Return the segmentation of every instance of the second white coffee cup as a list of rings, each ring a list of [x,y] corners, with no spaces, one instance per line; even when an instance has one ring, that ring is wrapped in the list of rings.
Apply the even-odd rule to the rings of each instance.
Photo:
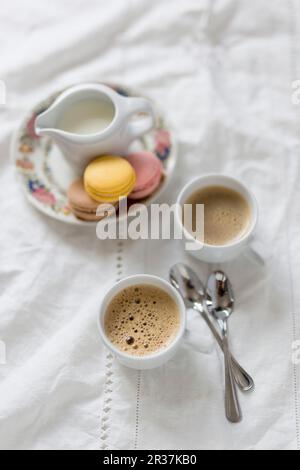
[[[218,174],[213,174],[198,177],[186,185],[180,193],[177,202],[176,221],[184,235],[183,241],[186,247],[190,246],[189,253],[197,259],[210,263],[220,263],[229,261],[235,258],[248,248],[252,238],[258,221],[258,207],[256,199],[252,192],[240,181],[235,178]],[[192,194],[199,190],[211,186],[219,186],[231,189],[236,191],[244,197],[248,203],[251,211],[251,218],[248,230],[242,237],[229,244],[219,246],[204,244],[196,240],[190,232],[186,228],[183,223],[182,212],[182,208]]]

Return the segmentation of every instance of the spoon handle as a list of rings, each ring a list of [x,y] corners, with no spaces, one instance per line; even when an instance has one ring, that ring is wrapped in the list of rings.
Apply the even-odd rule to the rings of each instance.
[[[224,350],[225,366],[225,401],[226,415],[228,420],[232,423],[238,423],[242,421],[242,415],[238,399],[236,386],[232,370],[232,365],[231,356],[229,348],[227,335],[225,333],[223,341]]]
[[[231,356],[232,367],[234,378],[238,386],[243,392],[247,392],[252,391],[255,387],[254,381],[251,376],[247,373],[233,356]],[[210,319],[206,312],[199,308],[196,308],[197,311],[202,314],[204,319],[218,343],[222,351],[224,352],[223,341],[218,331]]]
[[[241,391],[245,392],[249,392],[254,390],[255,386],[255,384],[252,378],[242,367],[237,361],[233,355],[231,353],[231,361],[234,378],[237,384]]]

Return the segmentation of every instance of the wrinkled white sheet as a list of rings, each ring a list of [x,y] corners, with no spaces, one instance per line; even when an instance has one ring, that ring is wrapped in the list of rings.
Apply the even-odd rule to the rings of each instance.
[[[299,207],[299,108],[291,105],[291,81],[300,78],[298,54],[300,10],[296,1],[288,0],[151,0],[78,0],[26,1],[2,1],[0,15],[0,77],[8,86],[7,106],[0,109],[0,248],[0,339],[7,345],[7,364],[0,366],[0,449],[300,449],[299,416],[299,368],[291,362],[292,342],[300,336],[298,275],[300,266]],[[50,92],[77,81],[99,79],[116,81],[141,89],[160,103],[175,127],[180,145],[180,162],[174,181],[164,199],[174,201],[179,188],[197,173],[224,171],[241,177],[256,193],[261,209],[259,237],[268,259],[264,269],[243,258],[225,267],[233,281],[238,301],[236,313],[232,320],[233,349],[239,359],[255,377],[257,386],[255,394],[241,397],[245,421],[239,426],[230,426],[224,419],[222,372],[222,359],[205,326],[195,314],[189,312],[189,328],[182,349],[169,364],[155,371],[140,373],[123,368],[108,356],[97,335],[96,317],[103,290],[118,277],[138,272],[154,273],[167,277],[170,265],[186,258],[177,242],[104,243],[97,240],[94,232],[66,226],[46,218],[28,205],[16,185],[9,159],[10,139],[24,112]],[[189,260],[205,281],[209,271],[208,266]]]

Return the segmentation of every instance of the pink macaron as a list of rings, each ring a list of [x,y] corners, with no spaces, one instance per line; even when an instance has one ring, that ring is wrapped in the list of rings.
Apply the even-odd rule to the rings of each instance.
[[[131,199],[137,200],[146,198],[153,194],[153,193],[159,186],[162,178],[163,172],[163,166],[161,162],[156,155],[150,152],[142,151],[144,152],[140,152],[129,154],[127,157],[128,162],[132,165],[136,173],[136,183],[134,188],[132,192],[128,197]]]

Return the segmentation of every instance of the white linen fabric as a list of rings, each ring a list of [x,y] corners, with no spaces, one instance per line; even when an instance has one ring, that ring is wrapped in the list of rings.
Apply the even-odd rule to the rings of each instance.
[[[1,219],[0,244],[0,340],[7,345],[6,365],[0,365],[0,449],[300,449],[299,392],[299,367],[292,363],[292,342],[300,338],[298,273],[300,268],[299,205],[299,108],[291,104],[291,82],[300,78],[298,63],[300,2],[289,0],[163,0],[90,0],[12,1],[0,3],[0,77],[7,85],[7,105],[0,108],[0,213]],[[204,323],[196,314],[188,311],[188,329],[181,349],[173,360],[159,369],[142,373],[123,368],[107,353],[97,334],[96,319],[103,292],[109,284],[126,275],[142,272],[156,274],[167,278],[169,267],[177,261],[187,260],[205,281],[212,267],[186,257],[178,241],[99,242],[94,231],[65,225],[40,214],[27,203],[16,184],[8,153],[11,135],[25,112],[50,93],[77,81],[104,79],[138,88],[159,102],[175,128],[179,143],[179,164],[171,186],[161,200],[174,202],[180,187],[195,175],[210,172],[225,172],[242,178],[255,191],[261,210],[259,236],[266,258],[264,268],[243,257],[225,266],[235,288],[238,307],[231,323],[232,345],[235,354],[256,379],[256,392],[240,397],[245,419],[239,426],[229,425],[224,418],[222,358]]]

